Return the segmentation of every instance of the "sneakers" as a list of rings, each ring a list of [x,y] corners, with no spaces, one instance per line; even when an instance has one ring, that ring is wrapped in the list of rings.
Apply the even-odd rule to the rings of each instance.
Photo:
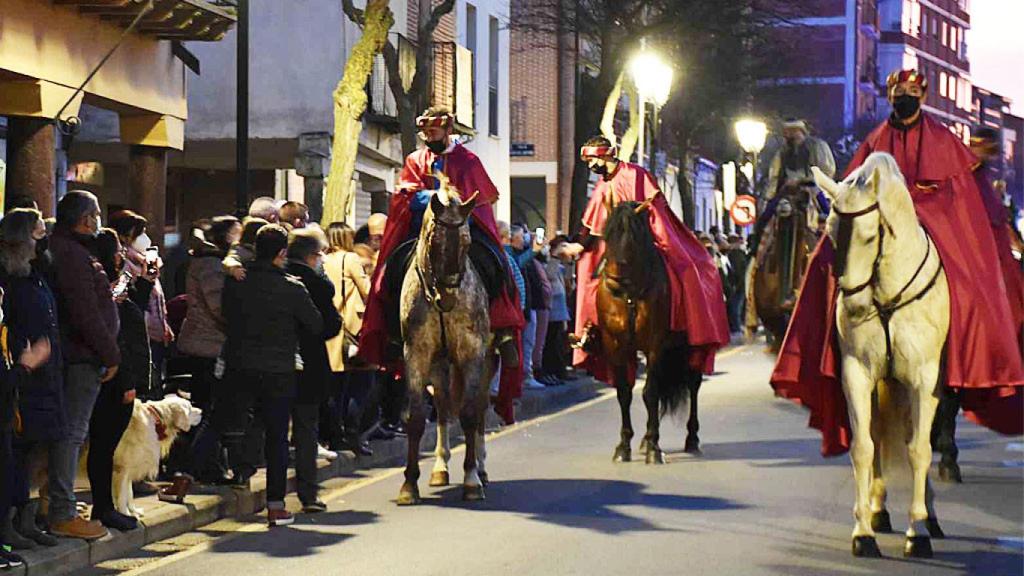
[[[334,451],[328,449],[318,444],[317,457],[319,459],[325,459],[329,461],[333,461],[338,458],[338,454]]]
[[[327,505],[319,499],[315,501],[307,504],[303,504],[302,509],[303,513],[319,513],[327,511]]]
[[[108,530],[98,521],[88,521],[80,516],[76,516],[68,520],[62,521],[52,521],[50,524],[50,531],[53,535],[69,538],[80,538],[88,541],[100,539],[108,534]]]
[[[158,497],[160,501],[179,504],[183,504],[193,482],[193,478],[189,475],[185,474],[175,475],[172,484],[159,490]]]
[[[286,510],[282,508],[283,509],[268,509],[268,525],[272,527],[278,526],[291,525],[294,521],[294,516]]]
[[[10,551],[9,546],[0,546],[0,569],[6,570],[10,568],[16,568],[24,566],[24,559],[20,556]]]
[[[133,530],[138,527],[138,520],[132,516],[128,516],[114,510],[111,510],[95,515],[94,520],[99,520],[103,526],[124,532]]]
[[[546,388],[544,385],[532,378],[530,378],[523,381],[523,388],[527,390],[542,390]]]

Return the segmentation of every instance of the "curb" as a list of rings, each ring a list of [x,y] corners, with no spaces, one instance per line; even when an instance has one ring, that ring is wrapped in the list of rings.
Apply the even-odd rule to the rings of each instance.
[[[18,551],[26,560],[25,566],[3,571],[4,576],[57,576],[86,568],[108,560],[121,557],[144,546],[188,532],[225,518],[253,515],[266,506],[266,486],[264,469],[251,479],[249,489],[218,488],[189,495],[186,504],[180,505],[160,502],[155,495],[135,499],[136,506],[144,511],[139,527],[126,533],[111,529],[107,537],[91,542],[75,539],[61,539],[57,547]],[[603,383],[588,378],[540,391],[525,391],[516,410],[518,421],[523,422],[541,415],[553,412],[594,397],[607,386]],[[341,452],[335,461],[318,460],[318,479],[322,482],[332,478],[355,475],[359,470],[396,466],[404,463],[407,444],[403,441],[376,441],[372,444],[374,455],[368,458],[359,458],[349,451]],[[428,423],[421,445],[421,452],[432,452],[436,442],[436,429]],[[487,411],[487,427],[489,431],[501,428],[499,417],[491,410]],[[450,428],[452,447],[461,443],[461,431],[456,422]],[[288,493],[295,491],[294,469],[288,469]]]

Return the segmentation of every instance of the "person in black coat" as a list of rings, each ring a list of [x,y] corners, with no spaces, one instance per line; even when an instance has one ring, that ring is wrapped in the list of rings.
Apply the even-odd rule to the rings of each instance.
[[[51,457],[54,453],[50,444],[62,439],[66,432],[63,399],[62,359],[55,298],[45,277],[49,259],[46,249],[45,227],[41,213],[35,209],[21,208],[10,211],[0,224],[0,286],[6,293],[4,305],[11,355],[17,358],[29,342],[48,340],[50,348],[49,359],[24,377],[17,391],[17,407],[20,414],[20,429],[12,444],[15,467],[11,476],[12,498],[16,512],[13,520],[9,515],[9,506],[0,506],[3,537],[6,543],[20,549],[32,548],[37,544],[52,546],[58,544],[55,538],[40,531],[35,524],[36,502],[30,502],[27,460],[28,454],[38,447],[44,448]]]
[[[326,510],[326,506],[317,498],[317,470],[316,466],[320,405],[326,401],[332,374],[325,343],[341,331],[342,320],[333,302],[335,287],[320,269],[327,244],[324,234],[318,229],[295,229],[289,236],[287,272],[300,279],[323,318],[323,329],[319,332],[301,331],[299,345],[303,368],[297,375],[298,387],[296,399],[292,409],[293,439],[295,453],[298,495],[305,512],[318,512]]]
[[[141,276],[132,279],[125,271],[125,254],[115,230],[104,228],[96,238],[95,254],[111,281],[120,321],[118,341],[122,359],[119,371],[114,378],[103,384],[92,413],[89,432],[90,445],[87,460],[87,469],[90,482],[93,504],[91,519],[100,521],[104,526],[124,531],[134,529],[138,520],[115,510],[111,490],[114,452],[131,419],[137,388],[149,384],[151,365],[150,350],[145,314],[156,277],[156,270],[144,270]]]

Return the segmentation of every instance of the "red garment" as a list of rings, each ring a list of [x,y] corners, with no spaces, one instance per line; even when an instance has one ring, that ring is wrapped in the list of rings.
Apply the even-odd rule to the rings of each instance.
[[[435,189],[436,183],[431,166],[438,156],[424,147],[408,155],[399,177],[398,190],[392,196],[377,266],[373,274],[360,337],[360,353],[368,361],[397,372],[401,370],[400,364],[385,363],[385,350],[388,340],[385,312],[388,295],[382,290],[385,262],[395,248],[411,236],[410,225],[412,218],[410,202],[417,191]],[[459,143],[444,155],[443,171],[453,185],[461,192],[463,201],[479,191],[472,217],[476,224],[492,238],[496,245],[501,245],[492,205],[498,198],[498,192],[477,156]],[[526,325],[518,302],[505,293],[490,304],[490,318],[492,329],[512,328],[519,331]],[[522,384],[522,366],[502,370],[498,411],[509,419],[512,400],[521,396]]]
[[[1000,200],[998,193],[994,190],[983,166],[978,165],[974,172],[976,182],[987,210],[992,227],[1001,269],[1009,301],[1013,324],[1019,347],[1024,348],[1024,271],[1012,254],[1008,211]]]
[[[1011,321],[1010,309],[988,216],[972,172],[977,159],[946,127],[925,114],[921,121],[908,129],[895,128],[887,122],[872,131],[850,163],[848,173],[860,166],[871,152],[884,151],[894,156],[906,180],[920,220],[931,236],[941,256],[950,289],[950,325],[946,349],[945,375],[948,386],[964,389],[963,406],[965,414],[975,422],[1010,435],[1024,432],[1020,409],[1024,404],[1024,372]],[[823,238],[812,257],[789,328],[770,382],[777,393],[811,409],[810,426],[820,430],[823,436],[822,453],[827,456],[842,454],[849,448],[850,433],[847,409],[840,382],[838,342],[834,332],[837,286],[831,274],[833,246]]]
[[[691,365],[708,373],[713,371],[715,350],[729,343],[730,337],[720,276],[713,260],[699,240],[674,214],[649,173],[642,166],[620,161],[611,180],[600,180],[594,189],[582,221],[589,233],[600,236],[608,216],[604,198],[606,194],[614,194],[615,202],[637,201],[643,202],[653,198],[648,214],[656,245],[665,263],[671,292],[670,330],[686,333],[688,341],[694,348]],[[578,264],[576,332],[581,335],[587,323],[598,325],[596,300],[599,280],[593,276],[604,254],[603,242],[597,242],[581,258]],[[605,360],[576,349],[573,364],[584,366],[596,379],[612,382]]]

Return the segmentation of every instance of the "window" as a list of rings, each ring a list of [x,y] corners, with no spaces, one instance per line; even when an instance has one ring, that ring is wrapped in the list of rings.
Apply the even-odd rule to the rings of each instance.
[[[902,27],[902,31],[906,34],[916,37],[919,36],[921,28],[921,6],[917,0],[903,0]]]
[[[952,100],[956,101],[957,91],[957,84],[955,76],[950,75],[948,78],[948,97]]]
[[[949,27],[947,23],[943,20],[941,27],[941,41],[944,45],[948,46]]]
[[[477,103],[476,76],[478,68],[477,57],[478,44],[477,41],[477,11],[474,5],[466,3],[466,47],[472,52],[472,71],[471,78],[473,101],[473,117],[475,123],[477,116]]]
[[[498,97],[499,67],[499,24],[497,18],[493,17],[489,17],[489,134],[493,136],[499,136],[499,106]]]
[[[947,96],[947,74],[944,72],[940,72],[939,77],[939,90],[940,96],[945,97]]]
[[[937,37],[938,33],[938,18],[933,15],[930,19],[930,33],[932,37]]]

